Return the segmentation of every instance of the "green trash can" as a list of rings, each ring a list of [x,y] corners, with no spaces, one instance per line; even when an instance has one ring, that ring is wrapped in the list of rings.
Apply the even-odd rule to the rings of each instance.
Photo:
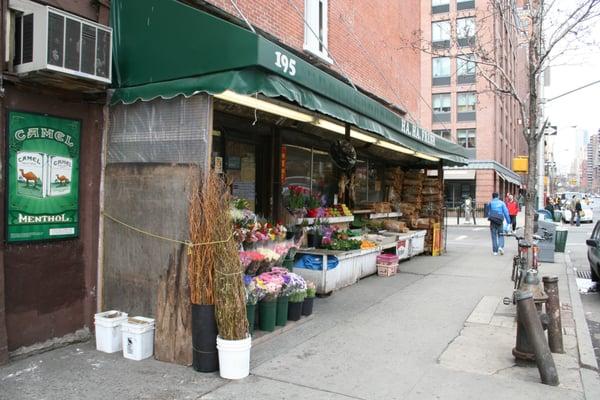
[[[555,234],[555,252],[559,252],[564,253],[565,251],[568,233],[568,230],[564,228],[557,228]]]
[[[562,211],[558,210],[554,210],[553,214],[553,218],[554,222],[561,222],[562,218]]]

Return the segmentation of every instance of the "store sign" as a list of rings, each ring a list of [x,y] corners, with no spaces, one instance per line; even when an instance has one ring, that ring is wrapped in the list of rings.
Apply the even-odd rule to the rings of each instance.
[[[78,207],[80,140],[81,121],[23,112],[8,112],[8,161],[7,172],[8,176],[7,227],[7,242],[59,239],[78,236]]]

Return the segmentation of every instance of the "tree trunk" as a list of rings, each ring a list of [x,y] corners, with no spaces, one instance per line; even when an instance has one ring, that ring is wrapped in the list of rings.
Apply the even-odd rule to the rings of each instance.
[[[527,191],[525,199],[525,226],[524,235],[525,239],[531,243],[533,238],[533,229],[534,217],[537,209],[536,198],[537,191],[536,189],[537,163],[537,158],[538,154],[537,149],[537,141],[528,135],[527,140],[529,155],[528,162]]]

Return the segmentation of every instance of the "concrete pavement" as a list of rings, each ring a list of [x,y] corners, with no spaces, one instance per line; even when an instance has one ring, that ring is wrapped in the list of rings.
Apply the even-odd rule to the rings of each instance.
[[[576,328],[565,263],[543,265],[542,274],[559,274],[566,354],[555,356],[561,382],[559,388],[540,384],[535,365],[516,365],[510,352],[514,344],[514,306],[503,306],[501,299],[512,294],[512,284],[509,279],[512,255],[516,250],[515,240],[507,240],[505,256],[492,256],[488,229],[456,228],[449,231],[448,254],[441,257],[417,257],[401,264],[402,273],[390,278],[370,277],[329,297],[316,300],[314,317],[286,332],[261,342],[252,349],[251,377],[238,382],[223,381],[215,374],[198,374],[188,368],[147,360],[140,362],[125,360],[118,354],[108,355],[96,352],[93,343],[71,346],[12,363],[0,369],[0,399],[104,399],[108,397],[123,399],[423,399],[574,399],[591,398],[598,376],[597,371],[581,368]]]

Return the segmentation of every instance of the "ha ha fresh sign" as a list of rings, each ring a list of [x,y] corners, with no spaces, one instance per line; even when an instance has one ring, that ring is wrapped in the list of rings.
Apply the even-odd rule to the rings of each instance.
[[[8,191],[7,214],[7,242],[14,242],[61,239],[79,236],[79,206],[78,202],[79,182],[80,134],[81,121],[38,114],[12,111],[8,113],[8,146],[7,185]]]

